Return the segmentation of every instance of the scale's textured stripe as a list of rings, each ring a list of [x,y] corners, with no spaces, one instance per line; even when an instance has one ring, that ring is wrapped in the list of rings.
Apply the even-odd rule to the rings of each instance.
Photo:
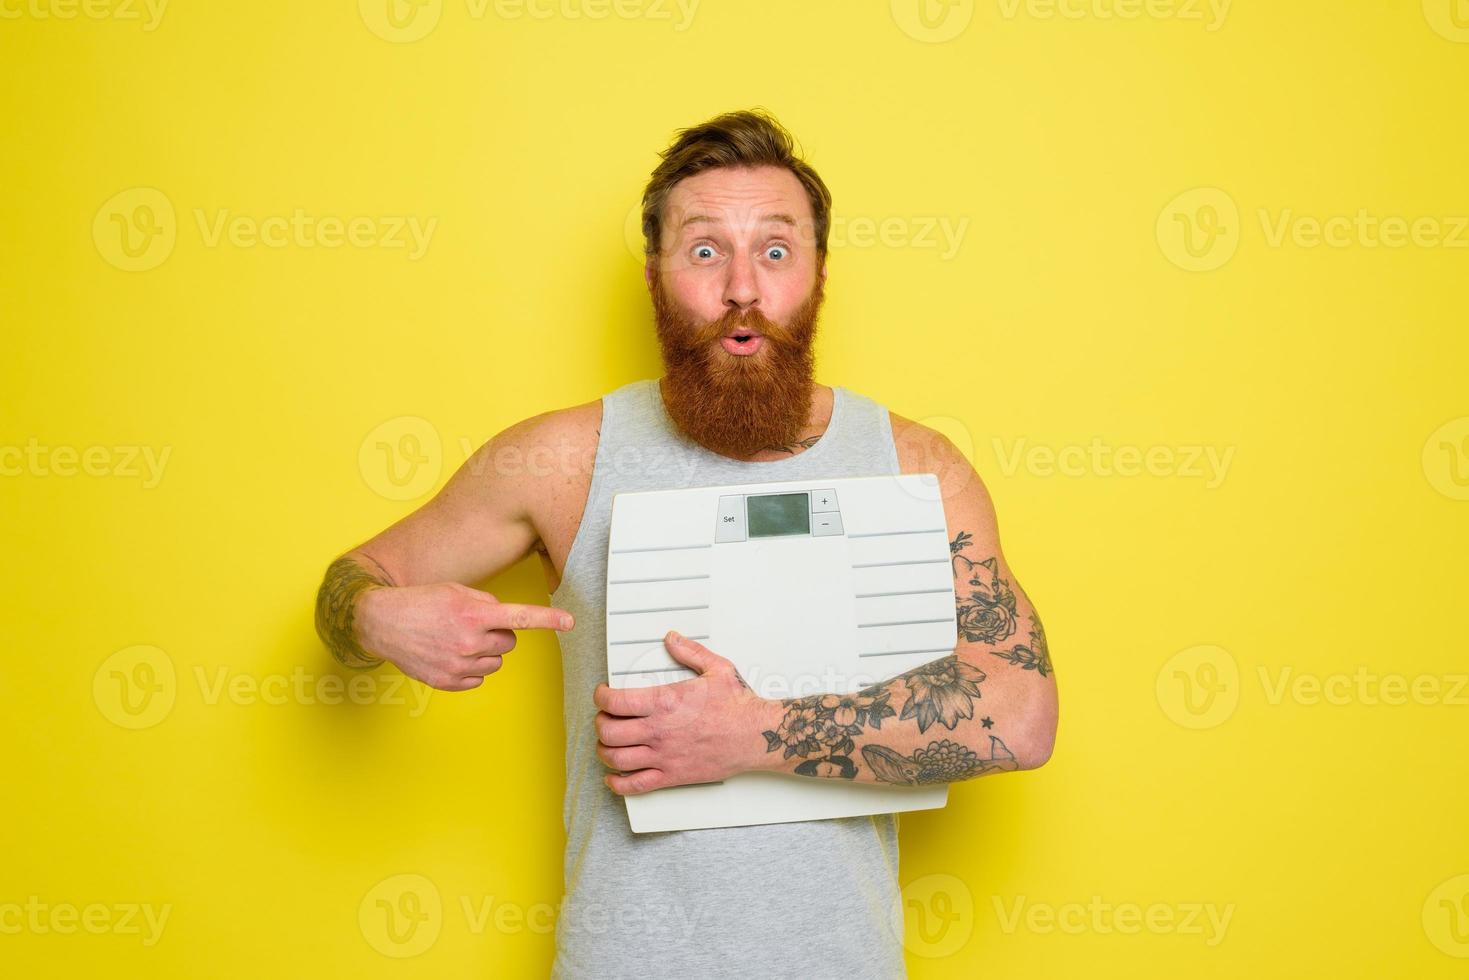
[[[848,533],[847,538],[861,538],[917,534],[935,533],[946,534],[947,528],[926,528],[922,529],[900,530],[855,533]]]
[[[578,629],[558,636],[563,655],[566,756],[564,900],[558,921],[553,979],[659,978],[840,977],[844,980],[888,980],[905,977],[899,899],[897,814],[644,834],[632,834],[623,801],[601,782],[606,770],[595,754],[593,688],[608,679],[605,614],[611,499],[618,492],[898,474],[899,466],[886,408],[856,392],[837,386],[829,429],[811,449],[772,462],[742,463],[710,452],[682,437],[666,414],[655,378],[630,382],[604,396],[601,432],[588,502],[552,604],[575,613]]]

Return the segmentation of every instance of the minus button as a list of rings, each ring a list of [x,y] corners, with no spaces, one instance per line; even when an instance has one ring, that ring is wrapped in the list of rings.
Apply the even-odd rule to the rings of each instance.
[[[820,536],[843,535],[843,528],[841,518],[838,513],[818,513],[812,515],[812,536]]]

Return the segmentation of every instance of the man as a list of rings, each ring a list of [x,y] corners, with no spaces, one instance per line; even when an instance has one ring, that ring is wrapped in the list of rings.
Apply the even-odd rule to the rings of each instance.
[[[776,121],[759,111],[728,113],[677,134],[644,194],[645,267],[666,376],[625,385],[600,399],[520,421],[482,446],[428,504],[331,564],[318,597],[318,632],[343,664],[365,667],[391,660],[401,671],[444,691],[469,691],[500,668],[520,629],[556,629],[563,653],[567,744],[565,896],[557,928],[556,977],[892,977],[904,974],[895,815],[633,835],[620,797],[760,769],[810,778],[919,785],[1039,767],[1051,754],[1057,716],[1055,681],[1041,621],[1001,554],[991,500],[970,464],[946,437],[847,389],[814,383],[812,345],[825,285],[831,195]],[[960,637],[955,653],[856,692],[773,699],[759,697],[717,651],[669,633],[667,649],[693,676],[680,682],[635,689],[608,688],[603,624],[611,495],[632,490],[899,473],[938,473],[949,534]],[[540,556],[554,606],[503,603],[470,587],[533,552]]]

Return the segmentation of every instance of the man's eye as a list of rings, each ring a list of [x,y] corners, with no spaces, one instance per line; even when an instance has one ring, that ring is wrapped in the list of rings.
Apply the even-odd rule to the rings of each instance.
[[[713,247],[706,244],[694,246],[693,255],[698,258],[705,258],[712,257],[713,251]]]
[[[780,245],[772,245],[767,250],[767,254],[776,260],[780,260],[784,259],[787,253],[785,247]]]

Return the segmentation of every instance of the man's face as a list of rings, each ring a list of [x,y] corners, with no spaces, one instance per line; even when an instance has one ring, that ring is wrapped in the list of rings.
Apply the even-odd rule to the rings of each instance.
[[[657,331],[666,372],[665,403],[673,420],[689,436],[714,452],[740,459],[794,443],[808,420],[814,385],[812,343],[824,294],[825,266],[818,268],[813,216],[808,197],[795,175],[783,167],[713,169],[682,181],[671,191],[662,216],[661,253],[644,268],[652,294]]]

